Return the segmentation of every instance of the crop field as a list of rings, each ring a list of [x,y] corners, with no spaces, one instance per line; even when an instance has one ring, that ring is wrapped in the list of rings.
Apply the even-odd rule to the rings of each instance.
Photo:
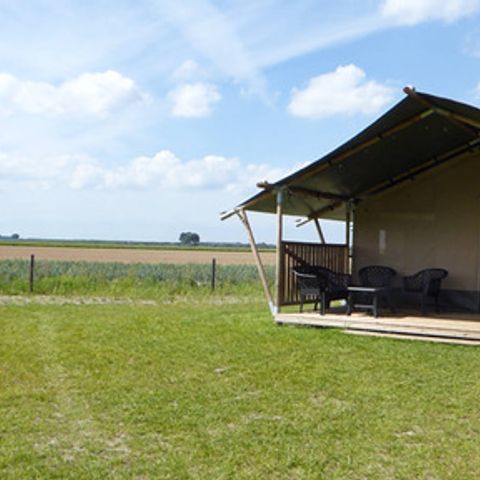
[[[212,289],[212,264],[185,264],[163,263],[150,264],[134,263],[120,263],[36,260],[35,264],[34,277],[34,292],[48,295],[83,295],[132,296],[136,298],[160,299],[167,295],[171,297],[202,293],[209,296]],[[234,264],[226,265],[218,264],[215,271],[215,292],[244,292],[257,297],[260,291],[257,271],[254,265],[242,265]],[[0,294],[24,294],[30,291],[30,262],[26,260],[0,260]],[[273,266],[265,266],[268,279],[273,283],[274,271]]]
[[[220,249],[207,250],[203,249],[155,249],[125,248],[91,248],[32,246],[22,246],[0,245],[0,259],[28,259],[32,253],[39,259],[45,260],[68,261],[137,263],[206,264],[211,262],[214,257],[219,264],[230,265],[254,265],[253,255],[248,251],[227,251]],[[275,252],[260,252],[264,263],[268,265],[273,265],[275,261]]]

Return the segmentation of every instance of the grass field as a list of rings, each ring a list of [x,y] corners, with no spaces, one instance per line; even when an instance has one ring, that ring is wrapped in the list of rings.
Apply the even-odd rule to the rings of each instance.
[[[0,479],[50,478],[275,479],[477,479],[480,469],[478,438],[480,427],[480,350],[474,348],[348,336],[336,331],[275,327],[262,303],[222,305],[221,298],[197,297],[195,301],[141,305],[0,306]]]

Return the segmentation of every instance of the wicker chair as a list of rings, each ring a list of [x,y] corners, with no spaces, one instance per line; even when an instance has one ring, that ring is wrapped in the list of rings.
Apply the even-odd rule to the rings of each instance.
[[[300,293],[300,312],[302,312],[304,303],[308,298],[315,300],[315,305],[315,309],[320,301],[320,314],[324,315],[332,300],[347,299],[348,295],[348,287],[351,283],[351,276],[347,274],[339,273],[333,271],[327,268],[316,266],[295,267],[293,271],[297,281],[297,285]]]
[[[428,297],[433,297],[435,302],[435,308],[437,313],[439,313],[439,301],[438,303],[442,280],[447,277],[449,271],[439,268],[431,268],[422,270],[411,276],[403,277],[404,288],[406,292],[417,294],[421,296],[421,309],[422,315],[426,315],[426,303]]]
[[[396,313],[392,296],[391,286],[393,278],[397,275],[397,272],[391,267],[379,265],[372,265],[364,267],[359,270],[359,277],[362,286],[373,287],[382,287],[386,289],[383,293],[383,297],[386,301],[392,313]]]

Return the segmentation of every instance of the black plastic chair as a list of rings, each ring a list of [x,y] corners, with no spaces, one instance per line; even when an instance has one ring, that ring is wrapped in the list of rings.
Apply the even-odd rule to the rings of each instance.
[[[293,269],[297,282],[300,293],[300,312],[302,312],[304,303],[309,297],[315,301],[314,309],[320,302],[320,314],[325,315],[326,308],[329,308],[332,300],[348,299],[348,287],[351,283],[351,275],[335,272],[325,267],[313,266],[306,266],[302,267],[297,267]]]
[[[382,293],[383,298],[385,299],[392,313],[395,313],[395,309],[393,300],[391,287],[393,278],[397,275],[397,272],[391,267],[380,265],[372,265],[370,266],[365,266],[359,270],[359,275],[361,286],[372,287],[378,287],[386,289]]]
[[[350,286],[352,282],[352,277],[348,274],[340,273],[324,267],[315,267],[318,276],[322,279],[322,283],[326,285],[325,290],[322,295],[320,313],[324,316],[326,308],[330,308],[331,301],[338,300],[347,300],[348,296],[348,286]]]
[[[314,267],[297,267],[293,269],[300,296],[300,312],[303,312],[303,304],[309,299],[314,301],[314,309],[316,309],[319,301],[321,301],[322,293],[325,289],[325,284],[318,276]]]
[[[428,296],[434,298],[436,312],[439,313],[439,296],[441,288],[441,281],[448,276],[448,271],[440,268],[431,268],[422,270],[411,276],[407,276],[403,278],[405,292],[421,295],[421,309],[422,315],[426,315],[426,304]]]
[[[362,286],[377,287],[391,287],[392,280],[397,275],[396,271],[392,268],[387,266],[377,265],[373,265],[364,267],[359,270],[359,276]]]

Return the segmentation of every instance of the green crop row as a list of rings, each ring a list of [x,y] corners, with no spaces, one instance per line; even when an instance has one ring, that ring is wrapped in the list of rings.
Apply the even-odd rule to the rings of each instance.
[[[151,297],[165,291],[177,293],[211,288],[212,276],[212,265],[205,264],[137,264],[61,261],[36,261],[34,271],[34,292],[46,294],[107,294]],[[216,288],[221,290],[250,289],[258,287],[258,275],[254,265],[216,265]],[[16,294],[29,292],[30,262],[25,260],[1,260],[0,265],[0,293]],[[272,267],[267,266],[267,276],[272,282],[274,274]]]

